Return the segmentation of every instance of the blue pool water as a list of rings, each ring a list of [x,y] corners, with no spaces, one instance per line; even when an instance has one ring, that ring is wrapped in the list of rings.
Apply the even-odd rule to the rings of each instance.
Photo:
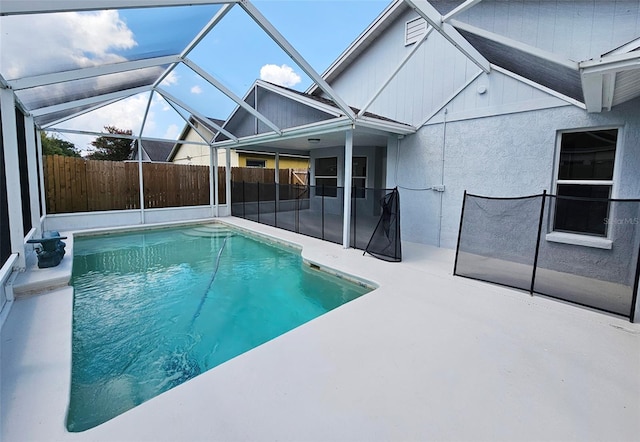
[[[370,289],[310,268],[303,263],[300,255],[288,249],[258,240],[217,225],[207,225],[103,236],[77,237],[74,242],[72,285],[74,290],[71,396],[67,419],[67,430],[74,432],[89,429],[226,361],[366,293]]]

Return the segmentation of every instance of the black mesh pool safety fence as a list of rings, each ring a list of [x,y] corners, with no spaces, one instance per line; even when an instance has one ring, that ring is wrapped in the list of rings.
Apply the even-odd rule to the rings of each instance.
[[[344,187],[238,182],[232,181],[232,215],[335,243],[343,244]],[[386,195],[393,191],[387,189],[353,188],[351,200],[350,246],[362,250],[366,248],[379,221],[384,209],[382,203]]]
[[[454,271],[454,275],[495,283],[543,295],[634,319],[640,269],[640,200],[602,199],[571,197],[543,194],[515,198],[495,198],[469,194],[465,192],[462,211]]]
[[[400,209],[400,202],[398,189],[394,189],[391,193],[386,194],[380,201],[382,212],[377,225],[364,251],[382,260],[397,262],[401,261]]]

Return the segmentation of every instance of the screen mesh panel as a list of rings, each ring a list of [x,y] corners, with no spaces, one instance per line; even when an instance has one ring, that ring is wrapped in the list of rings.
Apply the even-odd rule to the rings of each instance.
[[[610,248],[587,247],[547,241],[543,233],[540,243],[534,291],[541,294],[629,317],[631,312],[638,262],[638,253],[640,241],[640,201],[606,200],[595,201],[571,200],[575,204],[583,202],[588,205],[598,204],[608,206],[607,210],[602,212],[599,222],[606,226]],[[543,225],[549,225],[555,209],[567,202],[567,198],[551,195],[547,199]]]
[[[232,181],[232,215],[342,245],[343,239],[344,199],[344,188],[325,184],[314,186]],[[383,211],[381,201],[389,191],[385,189],[369,189],[359,188],[352,191],[351,208],[352,215],[350,227],[351,247],[365,250]]]
[[[536,196],[518,199],[500,199],[488,198],[467,194],[465,200],[462,227],[460,233],[456,267],[456,274],[525,290],[530,290],[533,269],[542,196]]]
[[[398,262],[402,260],[400,226],[400,204],[399,193],[397,188],[378,199],[379,201],[380,212],[378,222],[375,227],[365,248],[365,252],[370,254],[375,257],[387,261]],[[371,230],[366,225],[365,233]]]
[[[640,200],[600,199],[553,195],[539,195],[517,198],[491,198],[465,194],[460,227],[454,274],[526,290],[603,311],[633,318],[638,287],[640,239]],[[594,222],[603,226],[603,232],[577,234],[554,230],[554,219],[569,206],[575,207],[605,207],[601,210],[589,211],[588,217],[599,217]],[[573,210],[577,217],[582,216],[582,210]]]

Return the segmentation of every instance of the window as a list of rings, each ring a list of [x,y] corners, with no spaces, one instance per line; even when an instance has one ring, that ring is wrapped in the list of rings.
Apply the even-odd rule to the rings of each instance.
[[[337,197],[337,157],[330,157],[328,158],[317,158],[315,161],[315,172],[316,196],[320,196]]]
[[[563,133],[561,134],[556,191],[557,196],[599,199],[607,199],[612,197],[615,158],[618,129]],[[607,226],[605,221],[609,216],[610,205],[608,201],[588,201],[576,199],[556,199],[553,231],[607,237]]]
[[[352,168],[352,197],[357,198],[365,198],[366,192],[366,187],[367,157],[353,157]]]
[[[418,42],[424,35],[427,31],[428,25],[422,17],[418,17],[409,21],[405,25],[405,46],[408,46]]]
[[[246,167],[250,167],[265,168],[266,166],[266,160],[248,159],[246,161]]]

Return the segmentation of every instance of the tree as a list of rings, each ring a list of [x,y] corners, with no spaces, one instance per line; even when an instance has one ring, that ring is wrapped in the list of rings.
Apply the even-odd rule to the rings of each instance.
[[[86,158],[94,160],[120,161],[128,159],[132,151],[131,143],[131,139],[125,138],[117,138],[106,136],[100,136],[90,143],[95,149],[92,153],[86,156]],[[125,130],[117,128],[114,126],[104,126],[105,130],[111,134],[132,136],[132,130]]]
[[[81,157],[77,149],[74,144],[68,141],[62,140],[53,135],[51,137],[44,132],[40,132],[41,136],[42,145],[43,151],[43,155],[57,155],[75,157]]]

